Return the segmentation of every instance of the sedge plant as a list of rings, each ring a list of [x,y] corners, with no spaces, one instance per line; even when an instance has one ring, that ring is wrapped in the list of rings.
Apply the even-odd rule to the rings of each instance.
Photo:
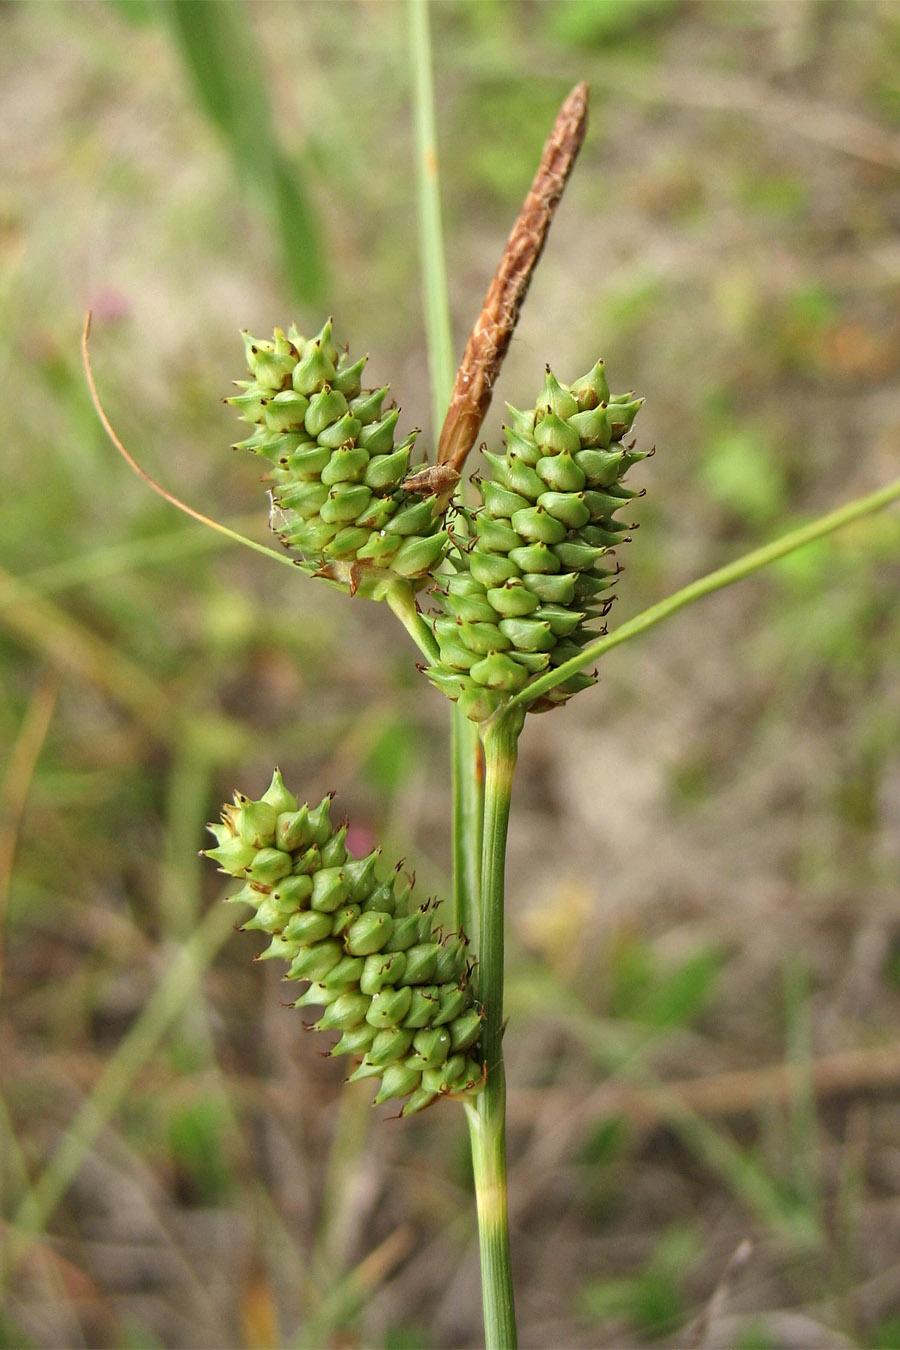
[[[293,567],[364,602],[387,602],[419,649],[422,675],[450,702],[453,733],[453,891],[442,911],[453,919],[440,927],[434,900],[415,898],[411,880],[377,849],[358,859],[347,848],[347,826],[329,797],[311,804],[277,770],[256,797],[237,792],[210,829],[216,841],[205,854],[241,886],[230,898],[251,908],[242,928],[267,936],[261,958],[284,960],[293,1003],[325,1038],[329,1054],[351,1059],[350,1080],[373,1079],[375,1103],[393,1103],[402,1116],[459,1103],[470,1131],[481,1258],[485,1341],[490,1350],[515,1346],[516,1331],[507,1210],[504,1062],[504,877],[507,835],[519,739],[530,715],[553,712],[596,682],[596,663],[606,652],[704,595],[747,576],[801,546],[900,498],[900,479],[702,578],[609,633],[603,626],[636,493],[625,483],[629,469],[652,452],[633,437],[642,399],[631,392],[612,393],[602,359],[577,378],[549,367],[536,374],[534,400],[527,409],[509,407],[501,445],[485,449],[485,468],[468,493],[463,480],[522,301],[586,129],[587,89],[579,84],[564,103],[453,381],[441,238],[426,5],[410,5],[419,177],[418,197],[438,452],[422,456],[414,430],[403,434],[387,388],[367,388],[364,359],[350,353],[332,319],[305,335],[292,325],[263,338],[244,334],[245,376],[229,401],[252,430],[238,445],[262,460],[270,496],[270,521]]]

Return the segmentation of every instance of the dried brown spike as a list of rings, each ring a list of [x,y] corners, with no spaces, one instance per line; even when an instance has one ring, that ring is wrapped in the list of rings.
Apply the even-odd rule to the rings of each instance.
[[[587,124],[588,85],[581,83],[574,87],[559,111],[534,180],[511,233],[462,357],[439,443],[437,460],[459,472],[476,440],[491,401],[494,384],[511,339],[534,270],[541,255],[552,219],[585,136]]]

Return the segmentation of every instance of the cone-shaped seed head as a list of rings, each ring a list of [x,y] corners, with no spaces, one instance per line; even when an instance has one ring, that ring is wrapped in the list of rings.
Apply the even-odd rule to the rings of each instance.
[[[618,569],[606,556],[628,528],[614,516],[635,494],[620,484],[629,467],[646,455],[622,444],[643,401],[628,395],[611,397],[602,361],[569,387],[560,383],[549,369],[535,408],[525,411],[509,408],[505,456],[487,454],[491,478],[478,483],[483,505],[469,516],[470,540],[449,555],[457,573],[442,581],[436,593],[443,614],[434,624],[442,659],[425,672],[450,698],[459,700],[471,720],[482,721],[533,678],[573,657],[592,636],[589,624],[606,611]],[[594,677],[581,672],[530,706],[538,712],[565,702],[572,694],[594,682]]]
[[[286,335],[278,328],[270,341],[243,335],[250,380],[238,382],[241,392],[228,401],[238,408],[242,419],[255,425],[254,434],[239,445],[269,460],[268,481],[272,482],[273,527],[307,572],[328,577],[353,593],[381,599],[387,586],[399,578],[415,584],[433,575],[449,545],[444,523],[448,494],[429,486],[420,473],[414,486],[406,487],[416,432],[397,444],[394,439],[398,411],[381,412],[387,389],[363,390],[360,384],[365,357],[352,364],[333,342],[330,319],[316,336],[306,340],[292,327]]]
[[[281,958],[288,963],[287,980],[309,982],[294,1004],[325,1009],[314,1026],[341,1034],[331,1053],[363,1056],[351,1078],[380,1078],[376,1102],[407,1098],[402,1114],[413,1114],[441,1096],[461,1096],[479,1091],[484,1081],[478,1044],[483,1016],[475,995],[466,937],[434,932],[431,906],[409,910],[409,887],[404,887],[396,872],[379,879],[377,850],[364,859],[353,859],[345,847],[346,825],[332,825],[330,796],[313,808],[299,804],[276,771],[268,790],[256,801],[239,794],[210,829],[218,844],[204,853],[247,884],[231,899],[250,904],[256,912],[242,927],[266,933],[272,940],[257,959]]]

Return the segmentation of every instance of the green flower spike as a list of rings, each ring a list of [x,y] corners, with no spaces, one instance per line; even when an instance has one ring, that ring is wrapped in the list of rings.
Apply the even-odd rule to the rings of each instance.
[[[445,937],[433,928],[431,904],[409,911],[410,886],[399,884],[399,872],[378,880],[378,849],[363,859],[354,859],[345,847],[346,823],[335,829],[330,818],[330,795],[313,809],[298,804],[276,769],[268,790],[256,802],[240,794],[223,809],[220,823],[209,825],[217,846],[204,851],[226,873],[246,882],[232,900],[250,904],[256,913],[242,927],[267,933],[272,941],[257,959],[281,958],[290,964],[285,979],[309,982],[293,1006],[324,1008],[314,1028],[340,1033],[330,1054],[362,1056],[350,1079],[380,1078],[376,1103],[407,1097],[401,1115],[412,1115],[440,1097],[473,1094],[483,1086],[484,1073],[478,1045],[483,1019],[473,988],[473,964],[467,956],[467,940],[461,932]]]
[[[445,469],[438,484],[423,471],[410,475],[410,462],[417,431],[396,444],[393,437],[400,411],[382,409],[389,389],[362,390],[361,379],[366,357],[352,364],[333,342],[330,319],[313,339],[305,339],[294,329],[276,329],[271,341],[243,335],[251,380],[237,382],[241,392],[228,400],[257,431],[236,447],[250,450],[271,462],[273,525],[285,545],[297,553],[301,565],[308,573],[324,576],[351,592],[378,599],[399,579],[414,585],[431,576],[441,561],[449,543],[444,521],[448,498],[458,476],[448,483]]]
[[[643,401],[630,395],[610,397],[602,361],[569,387],[560,383],[549,369],[537,407],[525,413],[509,406],[505,456],[486,454],[492,475],[478,484],[483,506],[467,516],[471,534],[450,557],[455,569],[435,592],[442,611],[434,625],[442,659],[425,672],[451,699],[458,699],[472,721],[481,722],[537,675],[570,659],[595,635],[587,625],[607,612],[618,568],[606,565],[611,547],[627,541],[626,526],[614,514],[636,494],[620,484],[629,467],[647,455],[622,444]],[[564,703],[573,693],[594,683],[596,676],[580,672],[531,706],[537,712]]]

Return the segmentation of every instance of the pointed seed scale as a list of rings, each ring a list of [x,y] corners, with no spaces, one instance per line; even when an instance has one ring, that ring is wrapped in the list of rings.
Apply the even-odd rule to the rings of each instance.
[[[378,567],[389,567],[399,550],[403,541],[401,536],[387,534],[381,529],[370,532],[367,542],[361,546],[356,555],[358,560],[365,561],[370,561]]]
[[[391,520],[386,527],[388,533],[397,533],[403,535],[418,535],[429,528],[433,521],[433,510],[431,500],[421,499],[402,508]]]
[[[277,814],[273,806],[264,801],[252,801],[246,798],[241,802],[238,820],[238,831],[242,840],[258,849],[274,845],[277,822]]]
[[[422,1090],[442,1094],[447,1093],[462,1076],[466,1066],[466,1059],[464,1053],[457,1053],[449,1056],[442,1066],[431,1069],[425,1069],[422,1073]]]
[[[400,409],[393,409],[377,421],[363,425],[358,438],[359,445],[368,451],[371,456],[382,455],[390,452],[393,447],[393,433],[400,415]]]
[[[360,977],[360,991],[372,997],[386,987],[394,987],[402,981],[405,972],[406,956],[403,951],[387,952],[383,951],[366,957],[364,967]]]
[[[429,575],[443,554],[449,537],[445,530],[426,537],[409,537],[404,539],[392,562],[392,568],[399,576],[407,578]]]
[[[576,430],[552,412],[548,412],[535,426],[535,440],[544,455],[568,451],[572,455],[581,448],[581,442]]]
[[[420,1071],[437,1067],[446,1061],[451,1047],[451,1037],[449,1031],[442,1027],[421,1030],[414,1034],[413,1041],[414,1054]]]
[[[439,638],[439,644],[442,663],[458,671],[470,671],[473,665],[480,659],[478,654],[473,652],[461,643],[448,638]]]
[[[574,541],[565,541],[553,546],[555,552],[562,566],[568,570],[580,571],[590,567],[607,551],[605,547],[597,547],[584,544]]]
[[[308,873],[294,874],[283,877],[278,883],[273,895],[281,906],[301,907],[306,904],[312,894],[313,888],[313,881]]]
[[[348,1055],[364,1055],[369,1049],[378,1033],[369,1024],[364,1023],[344,1032],[339,1040],[330,1051],[331,1056]]]
[[[558,544],[566,537],[567,527],[558,519],[539,505],[514,512],[511,521],[513,527],[524,540],[532,542],[541,542],[550,545]]]
[[[448,1025],[453,1053],[464,1051],[472,1047],[477,1041],[481,1031],[482,1021],[481,1013],[475,1008],[462,1014]]]
[[[283,813],[297,811],[299,804],[297,799],[285,786],[280,770],[276,768],[269,786],[263,794],[261,800],[273,806],[279,816]]]
[[[388,914],[375,911],[367,911],[348,929],[345,940],[348,951],[357,956],[367,956],[381,951],[391,937],[394,924],[393,918]]]
[[[416,943],[418,936],[418,920],[416,915],[405,915],[395,920],[392,934],[383,950],[387,952],[404,952]]]
[[[420,1074],[416,1071],[407,1067],[404,1063],[395,1063],[390,1065],[384,1070],[381,1087],[375,1098],[376,1105],[410,1094],[420,1084]]]
[[[351,992],[343,992],[332,1002],[328,1003],[322,1016],[315,1025],[318,1030],[336,1029],[344,1031],[354,1028],[367,1021],[367,1013],[371,1007],[372,1000],[361,993]]]
[[[263,418],[268,430],[272,432],[287,432],[305,428],[305,417],[309,404],[305,396],[291,389],[279,392],[264,405]]]
[[[493,517],[500,517],[511,518],[515,512],[530,506],[529,500],[520,494],[489,481],[484,481],[479,486],[486,511]]]
[[[624,403],[609,402],[608,413],[613,439],[619,439],[630,431],[636,415],[643,404],[644,399],[637,399]]]
[[[518,434],[528,436],[533,432],[535,421],[535,409],[521,410],[506,402],[506,406],[510,428]]]
[[[593,447],[603,449],[609,446],[612,438],[612,431],[607,406],[602,403],[596,407],[579,413],[570,419],[569,425],[576,430],[583,448]]]
[[[380,454],[374,454],[369,458],[364,477],[365,483],[374,491],[383,491],[397,486],[408,471],[411,446],[404,445],[391,452]]]
[[[359,983],[364,965],[364,958],[345,955],[322,979],[324,986],[329,989],[337,989],[341,991],[354,991],[359,988]]]
[[[404,1028],[421,1029],[429,1026],[440,1007],[438,990],[436,985],[413,986],[407,1011],[402,1023]]]
[[[501,631],[513,647],[523,652],[539,652],[548,651],[554,647],[556,640],[549,623],[538,619],[526,618],[511,618],[502,620],[500,625]]]
[[[402,1023],[409,1009],[412,998],[412,989],[407,984],[397,989],[391,988],[383,989],[371,998],[364,1018],[372,1025],[379,1028],[398,1026]]]
[[[257,850],[252,862],[246,868],[246,873],[252,880],[271,885],[290,874],[293,864],[293,860],[290,854],[272,847],[265,847]]]
[[[368,355],[364,355],[350,366],[339,365],[333,379],[333,384],[349,401],[358,397],[361,391],[361,381],[364,368],[368,360]]]
[[[237,836],[233,836],[214,848],[203,850],[203,855],[220,864],[223,870],[233,875],[243,875],[245,870],[254,861],[256,854],[256,848],[251,844],[246,843]]]
[[[335,937],[342,937],[350,927],[360,917],[361,909],[359,905],[350,903],[342,906],[336,910],[326,915],[331,924],[331,934]]]
[[[295,912],[285,926],[282,936],[288,941],[306,945],[317,944],[332,935],[332,925],[329,915],[311,910]]]
[[[573,572],[542,572],[526,573],[522,577],[523,585],[543,603],[552,603],[564,605],[570,604],[575,594],[575,579],[578,574]],[[559,561],[553,553],[549,553],[559,567]]]
[[[375,850],[365,861],[368,868],[361,877],[356,873],[352,860],[345,868],[345,875],[356,903],[360,904],[363,910],[374,910],[394,915],[398,907],[398,898],[395,894],[395,876],[389,876],[368,889],[368,878],[373,880],[373,874],[367,865],[371,862],[372,868],[380,855],[380,850]]]
[[[405,1057],[413,1044],[415,1034],[412,1030],[408,1030],[397,1027],[391,1027],[376,1032],[367,1056],[368,1061],[372,1064],[382,1066]]]
[[[358,395],[350,399],[350,408],[354,416],[360,420],[364,427],[378,420],[381,416],[381,411],[384,400],[389,391],[389,386],[384,386],[378,389],[361,390]]]
[[[496,622],[496,609],[489,600],[487,591],[482,587],[478,595],[470,595],[455,597],[453,605],[454,613],[459,620],[471,622]]]
[[[278,503],[283,509],[293,511],[304,520],[315,518],[328,498],[329,488],[321,482],[302,480],[294,484],[288,484],[278,490]]]
[[[514,456],[531,467],[535,467],[541,458],[542,452],[533,435],[533,413],[527,434],[522,434],[515,426],[508,426],[504,428],[504,436],[509,454]]]
[[[368,452],[363,448],[340,441],[321,472],[321,483],[329,487],[342,482],[361,483],[369,462]],[[333,424],[336,427],[341,426],[341,422]]]
[[[467,985],[445,986],[440,987],[439,1000],[439,1012],[432,1017],[432,1025],[439,1026],[453,1021],[468,1008],[470,1001],[469,991]]]
[[[367,1054],[353,1071],[347,1077],[346,1082],[351,1083],[363,1081],[382,1076],[383,1072],[382,1066],[371,1063]]]
[[[334,379],[337,373],[334,363],[319,340],[307,344],[300,358],[291,371],[291,379],[294,390],[308,396],[322,389],[324,385]]]
[[[553,491],[566,492],[580,492],[586,485],[586,476],[570,452],[565,451],[557,454],[542,457],[537,463],[536,472],[542,483],[542,491],[548,488]]]
[[[580,409],[587,409],[610,400],[610,392],[605,372],[605,363],[601,358],[595,364],[591,371],[571,384],[570,390],[577,400]]]
[[[565,637],[572,633],[586,616],[584,612],[569,608],[563,605],[545,604],[536,613],[534,617],[548,623],[553,634],[557,637]]]
[[[347,859],[347,852],[345,844],[348,826],[345,821],[320,847],[320,861],[323,868],[341,867]]]
[[[443,943],[440,947],[435,967],[434,979],[440,986],[447,982],[458,981],[463,977],[466,968],[467,956],[465,943],[460,939],[458,935],[454,935]]]
[[[536,424],[541,413],[552,415],[563,420],[570,418],[578,411],[578,402],[569,389],[562,385],[548,367],[546,372],[544,385],[536,405]]]
[[[591,513],[583,492],[568,492],[544,491],[538,499],[536,505],[538,509],[545,510],[568,529],[579,529],[591,520]]]
[[[486,553],[475,550],[470,556],[470,566],[473,577],[487,588],[499,586],[509,579],[519,577],[523,569],[517,564],[516,555],[520,550],[512,550],[508,556]]]
[[[303,947],[297,952],[285,977],[288,980],[304,979],[314,981],[324,981],[324,977],[338,964],[342,956],[342,947],[339,941],[324,941],[311,946]]]
[[[439,944],[435,942],[423,942],[412,946],[406,950],[406,964],[404,972],[404,982],[408,985],[424,985],[433,981],[434,974],[436,967]]]
[[[339,869],[322,869],[313,875],[313,890],[310,902],[310,908],[327,913],[332,913],[341,907],[347,899],[347,888]]]
[[[538,607],[539,601],[536,595],[530,591],[519,578],[509,580],[501,587],[491,588],[486,594],[492,608],[504,617],[527,615]]]
[[[471,666],[469,674],[478,685],[512,694],[519,692],[527,684],[528,674],[513,658],[505,653],[495,652],[482,658]]]
[[[507,520],[496,519],[482,511],[477,514],[475,522],[476,533],[479,547],[494,552],[507,552],[521,544],[519,536]]]

